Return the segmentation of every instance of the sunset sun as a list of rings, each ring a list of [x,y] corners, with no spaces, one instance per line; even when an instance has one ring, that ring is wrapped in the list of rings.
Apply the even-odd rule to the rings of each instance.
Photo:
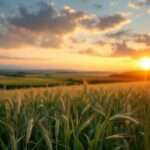
[[[139,63],[142,69],[146,70],[150,70],[150,57],[145,57],[141,59],[140,59]]]

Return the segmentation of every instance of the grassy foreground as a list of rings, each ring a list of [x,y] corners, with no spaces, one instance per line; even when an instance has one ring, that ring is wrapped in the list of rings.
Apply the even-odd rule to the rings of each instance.
[[[141,87],[127,88],[127,87],[117,90],[114,88],[91,88],[86,84],[82,87],[68,90],[67,92],[59,89],[54,91],[50,91],[46,90],[42,92],[37,90],[26,93],[24,92],[16,92],[7,97],[1,95],[0,100],[0,149],[5,150],[82,150],[150,150],[150,93],[149,95],[150,86],[145,88]]]

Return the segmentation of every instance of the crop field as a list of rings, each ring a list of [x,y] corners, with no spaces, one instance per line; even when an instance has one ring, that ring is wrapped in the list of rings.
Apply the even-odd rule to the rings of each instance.
[[[90,85],[86,83],[80,86],[72,86],[68,87],[66,86],[51,88],[36,88],[17,90],[0,90],[0,149],[5,150],[150,150],[150,92],[149,94],[150,84],[141,82],[137,83],[134,83],[116,83],[112,84]]]
[[[144,77],[143,76],[137,77],[137,75],[127,74],[120,74],[122,75],[108,73],[90,72],[75,72],[77,73],[71,72],[53,72],[51,73],[43,74],[33,73],[35,74],[27,73],[20,73],[8,74],[0,75],[0,89],[15,89],[26,88],[37,87],[35,88],[42,87],[49,87],[65,85],[75,85],[82,84],[85,79],[88,83],[92,84],[103,83],[108,83],[106,84],[113,83],[124,82],[143,81]]]
[[[8,76],[0,76],[0,89],[8,89],[23,88],[38,87],[55,86],[66,84],[70,84],[74,82],[72,81],[66,80],[62,78],[47,77],[41,76],[26,76],[22,77]]]

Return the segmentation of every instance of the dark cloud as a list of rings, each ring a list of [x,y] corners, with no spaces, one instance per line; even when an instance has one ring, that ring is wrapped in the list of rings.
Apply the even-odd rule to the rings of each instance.
[[[150,34],[148,33],[135,33],[129,30],[121,30],[119,31],[118,31],[114,33],[107,34],[105,35],[107,38],[116,39],[114,40],[125,41],[123,40],[128,41],[132,41],[136,43],[142,43],[146,45],[146,46],[150,46]]]
[[[25,43],[30,43],[31,41],[31,44],[33,39],[31,35],[28,36],[28,34],[21,30],[16,28],[9,28],[11,27],[8,28],[6,33],[4,32],[5,33],[0,33],[0,44],[1,48],[14,48],[20,46]]]
[[[131,47],[125,42],[127,41],[122,41],[124,42],[118,42],[110,43],[108,44],[112,45],[112,53],[109,55],[105,55],[101,53],[97,50],[96,50],[93,48],[89,48],[78,51],[79,54],[84,55],[94,56],[105,57],[130,57],[134,59],[137,59],[145,56],[149,56],[150,58],[150,49],[146,48],[148,49],[138,49],[138,50]]]
[[[42,35],[35,33],[32,32],[24,29],[18,28],[14,27],[9,27],[7,31],[7,35],[6,33],[0,33],[0,47],[3,48],[7,49],[16,48],[32,45],[30,46],[36,46],[45,48],[52,47],[59,47],[62,39],[56,35],[47,35],[47,36],[42,34]]]
[[[114,57],[126,57],[139,58],[145,56],[150,56],[150,49],[141,49],[137,50],[130,47],[125,43],[127,42],[124,42],[120,43],[113,43],[113,51],[114,51],[112,55]]]
[[[114,53],[113,52],[112,56],[119,56],[117,57],[122,56],[131,56],[132,54],[135,50],[131,48],[124,42],[119,42],[121,43],[113,43],[112,46]]]
[[[114,28],[123,24],[127,21],[127,18],[121,15],[117,14],[117,15],[108,16],[100,18],[99,17],[99,21],[96,26],[96,27],[101,29],[104,30],[110,28]]]
[[[31,13],[25,8],[19,8],[19,10],[20,16],[9,19],[10,24],[11,24],[20,28],[24,28],[28,30],[30,30],[34,32],[49,32],[55,34],[61,34],[72,31],[74,28],[76,19],[78,19],[78,17],[82,17],[82,14],[77,13],[71,14],[65,10],[62,11],[62,14],[58,14],[51,5],[47,5],[42,3],[42,4],[39,11],[36,13]]]
[[[133,37],[135,42],[140,43],[142,43],[146,45],[146,46],[150,46],[150,35],[148,34],[134,34]]]
[[[112,30],[118,28],[119,28],[128,23],[129,21],[130,20],[126,17],[120,14],[115,14],[115,15],[100,17],[99,17],[94,20],[85,20],[84,23],[86,26],[88,28],[92,30],[92,29],[96,29],[102,31]]]
[[[123,16],[118,14],[116,15],[100,17],[93,17],[86,13],[82,11],[78,11],[68,6],[65,6],[64,9],[60,10],[61,11],[56,11],[53,6],[50,5],[44,2],[40,3],[39,8],[37,11],[32,11],[32,12],[28,9],[24,7],[19,7],[18,11],[18,15],[16,15],[12,17],[5,18],[4,22],[8,25],[2,25],[7,27],[7,31],[2,33],[1,31],[0,34],[0,47],[3,48],[11,48],[20,47],[26,45],[37,46],[46,48],[51,47],[60,47],[63,42],[64,38],[64,35],[72,32],[78,27],[85,28],[85,29],[90,31],[95,29],[99,31],[100,32],[106,31],[112,29],[117,29],[121,26],[125,24],[128,20],[127,18]]]
[[[27,45],[35,45],[43,47],[59,47],[63,41],[63,35],[71,32],[75,29],[77,25],[80,20],[85,15],[84,13],[79,11],[75,11],[73,12],[70,7],[66,7],[58,13],[52,6],[45,3],[40,3],[40,9],[36,12],[29,12],[29,10],[25,8],[21,7],[19,9],[19,16],[11,17],[12,18],[7,18],[8,25],[8,29],[6,33],[5,34],[0,33],[0,41],[1,47],[7,48],[12,47],[12,48],[26,44]]]
[[[10,24],[14,25],[15,26],[23,28],[37,32],[48,32],[56,34],[62,34],[73,31],[76,27],[78,24],[79,26],[81,22],[83,24],[81,25],[90,29],[104,30],[108,30],[122,25],[129,20],[127,18],[123,16],[118,14],[110,16],[100,17],[94,18],[90,18],[84,19],[84,16],[89,15],[81,11],[72,11],[70,7],[66,7],[58,13],[51,5],[42,4],[42,6],[38,12],[35,14],[27,12],[29,11],[25,8],[19,8],[20,16],[9,19]]]
[[[105,37],[112,38],[116,39],[125,37],[130,36],[131,32],[130,34],[130,30],[122,30],[118,31],[114,33],[111,33],[105,35],[107,36]]]
[[[129,7],[134,8],[141,8],[147,6],[149,6],[150,4],[150,0],[140,0],[136,1],[132,1],[129,3]]]
[[[106,37],[112,39],[117,42],[112,43],[108,43],[112,45],[113,54],[111,55],[114,57],[122,57],[126,56],[134,58],[138,58],[144,56],[150,56],[150,34],[146,33],[135,33],[129,30],[121,30],[113,33],[107,34],[106,33]],[[136,44],[145,44],[145,48],[136,49],[131,47],[126,43],[131,42],[132,42]]]

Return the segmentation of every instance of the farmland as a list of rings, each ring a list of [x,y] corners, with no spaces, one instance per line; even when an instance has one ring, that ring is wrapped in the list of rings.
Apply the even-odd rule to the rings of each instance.
[[[17,90],[1,90],[0,93],[0,143],[1,149],[26,150],[30,149],[43,150],[85,150],[145,150],[150,150],[150,92],[149,94],[150,87],[150,83],[138,82],[128,84],[128,83],[101,84],[99,85],[89,85],[85,83],[79,86],[72,86],[68,87],[66,86],[50,88],[37,88]]]
[[[48,78],[38,76],[34,76],[20,77],[8,76],[10,77],[6,76],[1,76],[0,79],[0,88],[5,88],[9,89],[18,88],[33,87],[32,86],[36,87],[49,86],[54,86],[62,84],[65,84],[65,81],[60,79],[50,78],[46,77]]]
[[[73,85],[82,84],[84,80],[85,81],[89,83],[95,84],[100,83],[110,83],[125,82],[140,81],[144,79],[143,72],[135,72],[119,74],[115,74],[108,72],[69,72],[65,71],[60,72],[56,72],[52,71],[54,72],[41,72],[43,73],[37,72],[32,72],[34,73],[28,72],[21,73],[19,72],[15,72],[13,73],[9,72],[2,74],[4,72],[0,72],[1,73],[0,78],[0,89],[14,89],[36,87],[48,87],[64,85]]]
[[[0,0],[0,150],[150,150],[150,0]]]

